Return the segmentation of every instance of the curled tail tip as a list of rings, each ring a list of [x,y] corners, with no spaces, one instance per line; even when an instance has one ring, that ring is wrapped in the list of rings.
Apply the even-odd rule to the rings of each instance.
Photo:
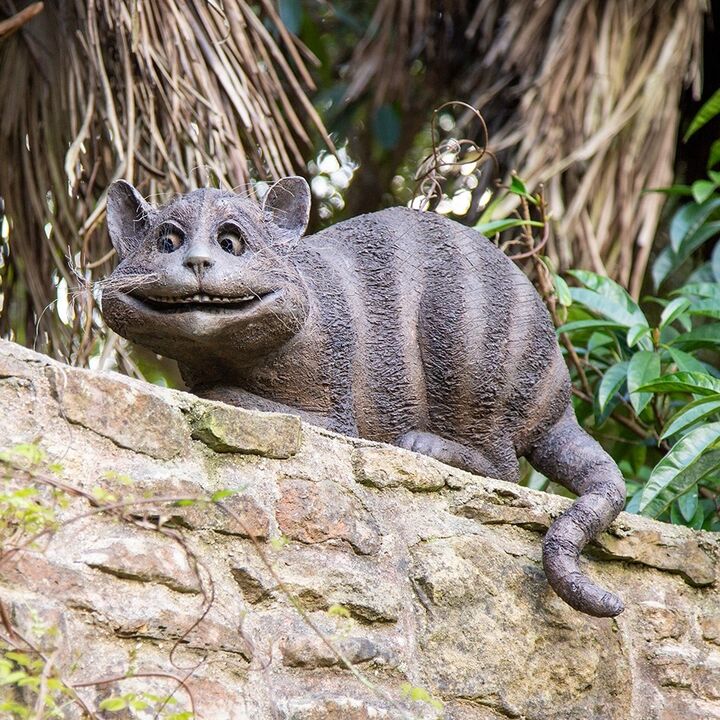
[[[580,572],[575,572],[560,578],[548,575],[550,585],[559,597],[576,610],[595,617],[614,617],[622,613],[625,608],[623,602],[617,595],[598,586]]]

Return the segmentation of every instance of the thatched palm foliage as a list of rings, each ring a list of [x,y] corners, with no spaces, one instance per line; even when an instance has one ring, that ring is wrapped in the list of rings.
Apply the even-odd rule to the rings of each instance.
[[[490,128],[490,147],[498,154],[506,172],[514,168],[534,187],[543,181],[549,203],[558,220],[550,253],[563,269],[576,265],[607,273],[629,286],[636,296],[640,291],[664,198],[655,194],[641,195],[644,189],[671,184],[679,117],[679,97],[684,85],[692,84],[697,95],[699,88],[702,33],[706,8],[705,0],[519,0],[507,4],[491,0],[380,0],[365,38],[358,46],[353,57],[348,95],[351,100],[370,95],[377,107],[393,102],[406,109],[404,135],[415,130],[416,119],[444,99],[462,99],[480,109]],[[369,188],[362,188],[360,202],[349,201],[354,210],[361,210]],[[392,177],[397,167],[379,167],[377,172]],[[423,72],[411,72],[421,61]]]
[[[135,182],[144,194],[152,196],[211,182],[231,187],[243,186],[250,178],[277,177],[304,168],[312,131],[326,137],[322,124],[306,94],[315,88],[306,64],[313,58],[280,21],[273,1],[263,0],[254,8],[240,1],[49,0],[34,19],[22,25],[16,13],[27,3],[0,0],[0,21],[7,20],[0,48],[0,187],[11,228],[2,274],[3,313],[0,334],[39,345],[76,363],[87,363],[100,321],[91,291],[73,295],[72,288],[85,287],[108,272],[111,253],[103,225],[106,187],[115,179],[125,177]],[[54,313],[58,284],[70,290],[70,306]]]

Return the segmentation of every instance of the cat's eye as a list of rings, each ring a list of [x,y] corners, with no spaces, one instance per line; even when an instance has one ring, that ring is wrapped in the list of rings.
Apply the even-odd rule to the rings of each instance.
[[[244,252],[245,246],[245,239],[241,230],[236,225],[226,225],[221,228],[218,234],[217,241],[220,246],[225,252],[238,256]]]
[[[166,224],[160,227],[157,243],[158,250],[162,253],[172,253],[184,244],[185,237],[183,231],[177,226],[170,224]]]

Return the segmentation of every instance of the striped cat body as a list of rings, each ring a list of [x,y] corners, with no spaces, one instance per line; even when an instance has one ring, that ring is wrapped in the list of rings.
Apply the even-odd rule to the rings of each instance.
[[[517,482],[519,472],[518,457],[526,456],[536,468],[581,496],[551,527],[544,542],[544,563],[551,586],[574,608],[603,617],[621,612],[622,602],[580,573],[577,556],[584,545],[611,522],[624,505],[624,481],[611,459],[577,424],[570,403],[570,381],[548,313],[530,282],[505,255],[477,232],[435,214],[398,207],[351,219],[304,238],[310,198],[305,181],[289,177],[272,186],[263,205],[217,190],[194,191],[161,208],[150,207],[128,183],[116,183],[110,190],[107,222],[121,261],[103,289],[103,312],[109,325],[122,335],[178,361],[185,381],[195,394],[250,408],[293,412],[312,422],[345,434],[399,445],[477,473]]]

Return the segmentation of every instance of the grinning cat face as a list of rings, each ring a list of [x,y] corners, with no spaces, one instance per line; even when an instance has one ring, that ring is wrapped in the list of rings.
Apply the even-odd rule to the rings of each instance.
[[[109,326],[119,334],[182,363],[197,360],[199,353],[209,352],[209,358],[225,354],[229,364],[250,362],[254,357],[279,348],[301,328],[308,313],[306,288],[287,257],[306,229],[311,194],[303,178],[291,177],[279,181],[269,189],[262,206],[232,193],[213,189],[195,190],[159,208],[149,205],[131,184],[121,180],[112,185],[108,194],[108,228],[120,261],[113,273],[103,282],[102,311]]]

